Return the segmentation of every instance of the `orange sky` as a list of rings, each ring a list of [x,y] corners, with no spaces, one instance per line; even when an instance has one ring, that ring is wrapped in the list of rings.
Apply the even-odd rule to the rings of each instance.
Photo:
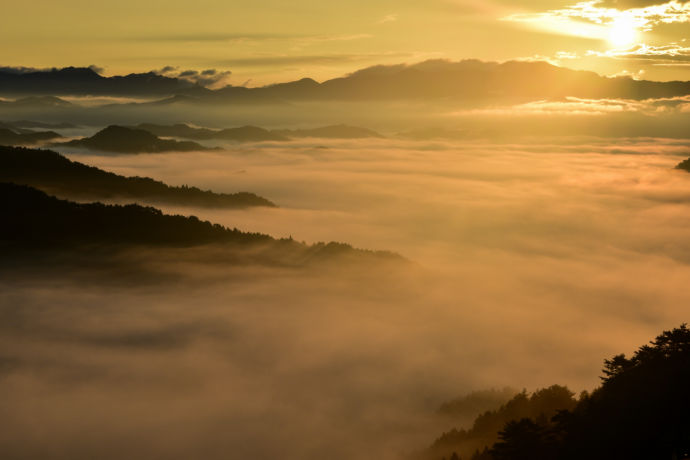
[[[543,59],[567,67],[593,70],[606,75],[625,73],[641,78],[660,80],[676,79],[690,80],[690,2],[672,2],[654,5],[654,0],[605,0],[578,3],[560,0],[489,0],[480,2],[465,0],[353,0],[345,2],[263,0],[253,1],[199,0],[193,3],[181,0],[107,0],[99,2],[80,0],[39,0],[3,5],[2,49],[0,65],[38,67],[97,65],[108,74],[145,71],[170,66],[186,69],[215,69],[232,72],[226,83],[257,85],[309,76],[321,80],[379,63],[416,62],[430,58],[502,60],[517,59]]]

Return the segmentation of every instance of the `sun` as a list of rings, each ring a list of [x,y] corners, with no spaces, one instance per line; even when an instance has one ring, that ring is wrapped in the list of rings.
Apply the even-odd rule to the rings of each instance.
[[[613,45],[619,47],[631,45],[637,37],[637,29],[634,21],[631,17],[622,16],[614,20],[610,26],[608,40]]]

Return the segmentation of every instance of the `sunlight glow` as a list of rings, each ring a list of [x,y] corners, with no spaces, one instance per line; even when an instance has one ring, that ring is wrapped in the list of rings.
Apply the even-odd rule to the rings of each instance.
[[[610,27],[609,35],[608,39],[611,44],[617,46],[625,46],[633,44],[637,36],[637,30],[635,21],[630,16],[621,16],[613,21]]]

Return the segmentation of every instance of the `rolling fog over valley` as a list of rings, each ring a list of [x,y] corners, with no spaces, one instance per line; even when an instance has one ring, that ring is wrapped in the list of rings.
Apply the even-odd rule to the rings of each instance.
[[[265,0],[261,2],[113,0],[97,2],[39,0],[2,4],[0,73],[0,460],[690,460],[690,72],[690,0],[486,0],[368,1]]]
[[[437,405],[467,391],[505,386],[536,389],[561,381],[578,391],[596,386],[601,356],[632,348],[660,329],[682,322],[690,292],[690,254],[685,235],[690,188],[690,175],[672,168],[690,152],[685,142],[659,139],[583,139],[580,143],[508,144],[384,140],[320,141],[237,145],[222,151],[138,155],[69,155],[72,159],[126,176],[150,176],[172,185],[192,184],[219,192],[251,190],[275,201],[278,207],[228,210],[162,205],[163,212],[196,216],[222,225],[306,242],[343,241],[360,248],[392,250],[411,260],[413,264],[349,264],[321,270],[239,266],[224,261],[223,251],[155,250],[125,257],[134,267],[142,263],[151,272],[173,273],[175,282],[143,278],[130,287],[117,281],[117,275],[79,285],[80,275],[25,276],[19,284],[11,276],[2,290],[5,322],[3,393],[10,395],[2,410],[16,422],[2,442],[14,450],[44,431],[70,455],[87,455],[123,436],[136,453],[175,449],[166,455],[179,459],[203,445],[208,458],[223,458],[228,449],[251,457],[314,458],[327,454],[333,458],[395,458],[422,449],[447,426],[434,415]],[[176,433],[174,448],[165,440],[155,441],[158,429]],[[65,425],[64,404],[77,419]],[[32,399],[29,411],[10,402]],[[103,409],[111,415],[93,428]],[[88,443],[82,443],[83,429],[93,433]],[[41,412],[41,422],[25,425]],[[348,446],[334,454],[332,445]]]

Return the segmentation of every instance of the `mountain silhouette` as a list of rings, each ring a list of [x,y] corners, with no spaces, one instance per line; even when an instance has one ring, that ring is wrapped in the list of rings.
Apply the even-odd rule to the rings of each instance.
[[[545,99],[552,100],[561,100],[567,97],[592,98],[621,98],[639,100],[682,96],[690,94],[690,81],[657,82],[637,80],[627,77],[608,78],[589,71],[573,70],[543,62],[510,61],[502,63],[467,60],[456,62],[441,60],[432,60],[412,65],[380,65],[363,69],[346,76],[319,83],[309,78],[254,88],[228,86],[214,91],[206,89],[185,100],[185,103],[202,104],[212,104],[238,102],[274,103],[278,101],[290,102],[309,101],[372,101],[401,100],[449,101],[473,104],[498,103],[514,103]]]
[[[11,253],[13,262],[23,254],[29,255],[29,261],[41,260],[42,265],[51,251],[59,251],[59,263],[63,264],[66,257],[74,256],[84,258],[94,253],[92,263],[99,263],[100,257],[95,250],[101,248],[124,249],[131,246],[162,247],[192,247],[212,244],[238,252],[247,249],[244,253],[265,263],[300,266],[305,264],[334,261],[338,263],[346,262],[365,263],[376,261],[400,263],[406,261],[401,257],[390,252],[359,250],[345,244],[332,242],[309,245],[297,242],[290,238],[277,240],[267,235],[258,233],[246,233],[201,220],[194,216],[167,215],[155,208],[133,204],[123,205],[107,205],[100,203],[78,203],[62,200],[31,187],[9,183],[0,183],[0,213],[3,217],[3,223],[0,227],[0,246],[6,254]],[[224,250],[222,257],[228,257],[228,252]],[[74,250],[88,247],[88,251]],[[36,256],[38,250],[42,257]]]
[[[12,95],[16,94],[79,95],[143,96],[169,95],[188,88],[192,88],[196,85],[186,80],[162,76],[154,72],[140,73],[135,73],[123,76],[103,77],[92,68],[68,67],[67,68],[18,72],[12,69],[0,69],[0,94]]]
[[[0,107],[3,107],[15,109],[40,109],[63,108],[73,107],[75,105],[68,101],[54,96],[30,96],[28,97],[21,98],[11,101],[0,101]]]
[[[147,131],[157,136],[168,137],[174,137],[201,140],[205,140],[214,139],[214,135],[219,131],[213,129],[193,127],[182,123],[171,125],[164,125],[149,123],[142,123],[132,128],[146,130]]]
[[[65,146],[85,148],[109,152],[128,153],[153,153],[179,151],[201,151],[210,149],[194,142],[162,139],[147,131],[140,129],[111,125],[95,134],[91,137],[79,139],[59,144],[55,144],[55,146]]]
[[[376,137],[384,137],[369,129],[344,125],[335,125],[309,129],[299,129],[295,130],[283,129],[268,130],[260,127],[248,126],[218,130],[203,128],[192,127],[186,124],[163,125],[144,123],[134,127],[148,131],[158,136],[183,138],[199,140],[207,140],[216,139],[242,142],[253,141],[286,141],[292,138],[301,138],[305,137],[349,139]]]
[[[469,430],[453,430],[440,437],[426,454],[426,458],[457,458],[459,453],[464,459],[479,460],[577,460],[581,459],[613,460],[685,459],[690,457],[690,331],[685,323],[679,327],[662,333],[649,343],[638,348],[630,358],[620,354],[604,361],[602,385],[590,393],[583,392],[577,400],[566,387],[553,386],[535,393],[529,397],[523,392],[497,410],[480,415]],[[486,445],[487,440],[494,443],[490,446]]]
[[[30,243],[41,245],[83,244],[96,242],[162,245],[192,245],[216,242],[267,242],[273,239],[266,235],[244,233],[187,217],[167,215],[154,208],[135,205],[106,205],[99,203],[81,204],[59,199],[31,187],[8,183],[0,183],[0,207],[5,223],[0,229],[0,240],[5,242]]]
[[[302,80],[295,82],[265,87],[259,90],[272,96],[289,100],[312,99],[352,100],[419,99],[460,99],[469,101],[504,100],[520,99],[525,100],[562,98],[566,97],[601,98],[607,97],[639,99],[670,97],[690,94],[690,82],[661,82],[639,81],[627,77],[609,78],[600,76],[594,72],[578,71],[552,65],[545,62],[532,62],[512,61],[501,63],[467,60],[456,62],[441,60],[432,60],[412,65],[375,66],[357,71],[350,75],[316,84]]]
[[[284,137],[262,128],[253,126],[242,126],[244,127],[222,129],[215,134],[214,138],[226,140],[230,140],[243,142],[260,141],[283,141],[288,140]]]
[[[136,126],[135,129],[142,129],[152,133],[158,136],[175,137],[199,140],[225,140],[241,142],[280,141],[285,141],[287,138],[260,127],[248,126],[218,130],[192,127],[186,124],[162,125],[147,123]]]
[[[0,126],[0,145],[31,145],[60,138],[63,136],[53,131],[41,132],[19,132]]]
[[[382,65],[365,68],[345,76],[328,80],[321,83],[309,78],[254,88],[232,86],[211,90],[185,80],[162,76],[154,72],[108,77],[103,77],[92,69],[71,67],[46,71],[23,72],[0,70],[0,94],[86,95],[145,96],[166,98],[148,104],[282,104],[293,101],[330,100],[355,100],[366,101],[412,99],[460,100],[470,102],[508,102],[516,100],[559,99],[564,97],[645,99],[675,97],[690,94],[690,81],[657,82],[637,80],[627,77],[608,78],[589,71],[573,70],[543,62],[509,61],[502,63],[465,60],[456,62],[444,60],[430,60],[416,64]]]
[[[531,394],[524,391],[514,395],[506,402],[493,409],[485,411],[479,414],[470,428],[466,429],[453,429],[440,436],[432,445],[425,456],[429,458],[440,458],[453,452],[457,453],[463,458],[470,458],[474,452],[481,452],[489,448],[499,440],[499,432],[508,422],[525,418],[534,420],[553,417],[560,411],[574,408],[577,402],[573,393],[566,386],[554,385],[550,387],[538,390]]]
[[[272,202],[255,194],[246,192],[227,194],[201,190],[195,187],[173,187],[146,177],[125,177],[77,162],[71,161],[58,153],[48,150],[5,147],[0,147],[0,181],[32,186],[36,188],[64,198],[83,199],[128,199],[153,203],[164,203],[187,206],[226,208],[243,208],[255,206],[275,207]]]

